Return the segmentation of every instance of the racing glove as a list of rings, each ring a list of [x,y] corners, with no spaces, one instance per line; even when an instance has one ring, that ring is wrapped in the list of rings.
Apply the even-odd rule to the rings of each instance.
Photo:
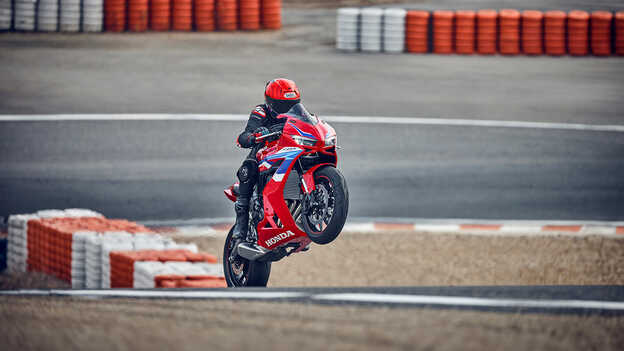
[[[271,132],[265,127],[258,127],[254,132],[253,137],[252,135],[251,140],[254,144],[256,142],[256,138],[262,136],[269,134]]]

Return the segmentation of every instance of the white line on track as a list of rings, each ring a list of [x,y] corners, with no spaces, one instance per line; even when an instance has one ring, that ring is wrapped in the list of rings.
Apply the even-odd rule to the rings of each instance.
[[[340,293],[338,294],[328,294],[314,295],[310,298],[316,300],[338,302],[344,301],[353,302],[396,304],[409,304],[428,305],[451,306],[488,307],[533,308],[556,309],[589,309],[612,310],[624,310],[624,302],[612,301],[570,300],[546,300],[482,298],[447,296],[411,295],[381,294],[361,293]]]
[[[299,298],[308,296],[308,294],[297,292],[251,292],[229,291],[191,290],[164,290],[160,289],[152,290],[112,289],[104,290],[8,290],[0,291],[0,295],[33,296],[73,296],[106,297],[156,298],[174,298],[191,299],[195,298],[216,299],[222,298],[233,299],[259,299],[257,300],[272,299]]]
[[[601,125],[570,123],[561,123],[514,121],[463,119],[438,118],[395,117],[355,116],[320,116],[326,121],[338,123],[367,124],[423,125],[459,126],[478,127],[513,128],[567,130],[613,132],[624,132],[624,125]],[[30,122],[35,121],[39,122],[52,121],[245,121],[249,116],[238,114],[56,114],[44,115],[39,114],[35,115],[0,115],[0,122]]]

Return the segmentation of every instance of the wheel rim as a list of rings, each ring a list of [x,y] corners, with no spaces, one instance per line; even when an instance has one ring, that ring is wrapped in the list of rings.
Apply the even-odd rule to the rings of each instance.
[[[229,274],[234,286],[246,286],[248,281],[249,270],[250,266],[249,261],[243,258],[236,254],[235,257],[231,262],[228,257],[228,265]],[[229,258],[231,256],[236,244],[235,239],[234,241],[231,236],[228,243],[228,249],[227,253]]]
[[[330,179],[324,176],[320,176],[316,181],[315,189],[312,193],[313,199],[313,203],[311,207],[310,212],[305,218],[312,232],[318,234],[323,232],[327,227],[333,218],[335,206],[335,193],[333,185]]]

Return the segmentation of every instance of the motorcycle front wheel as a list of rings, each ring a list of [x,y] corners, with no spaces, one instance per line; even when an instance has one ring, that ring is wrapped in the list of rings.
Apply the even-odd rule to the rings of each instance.
[[[241,257],[236,254],[232,255],[232,252],[235,248],[236,242],[232,239],[233,228],[231,228],[226,238],[223,254],[223,261],[224,273],[228,287],[266,287],[269,277],[271,269],[271,262],[266,262],[250,261]],[[230,261],[230,255],[234,257]]]
[[[342,230],[347,218],[349,203],[349,197],[347,185],[343,175],[334,167],[329,166],[318,169],[314,174],[315,188],[312,192],[312,198],[309,210],[303,216],[303,222],[305,230],[312,242],[319,244],[327,244],[335,240]]]

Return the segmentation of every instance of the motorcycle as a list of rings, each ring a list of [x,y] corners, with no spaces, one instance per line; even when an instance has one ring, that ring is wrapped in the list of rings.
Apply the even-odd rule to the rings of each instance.
[[[250,201],[249,232],[246,238],[232,239],[233,227],[226,237],[223,255],[224,271],[228,287],[267,286],[272,263],[298,252],[307,251],[312,243],[327,244],[335,240],[342,230],[348,213],[349,199],[347,184],[341,172],[337,169],[336,136],[335,130],[326,122],[311,114],[299,103],[277,118],[286,120],[282,129],[263,136],[258,136],[246,160],[250,167],[257,167],[258,175]],[[227,198],[234,202],[238,195],[238,182],[223,191]]]

